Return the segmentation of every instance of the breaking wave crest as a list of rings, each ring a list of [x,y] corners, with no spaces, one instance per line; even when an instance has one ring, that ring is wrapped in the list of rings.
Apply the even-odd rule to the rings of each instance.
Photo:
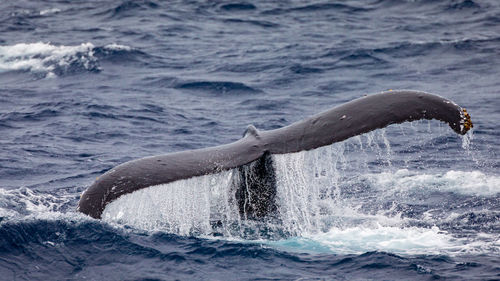
[[[62,45],[56,45],[49,43],[38,42],[36,43],[23,43],[7,46],[0,46],[0,72],[19,71],[24,71],[29,72],[41,78],[47,78],[80,72],[98,72],[101,70],[99,62],[100,55],[110,56],[116,53],[133,51],[131,47],[115,44],[110,44],[103,47],[97,47],[88,42],[77,45],[72,45],[68,46]]]

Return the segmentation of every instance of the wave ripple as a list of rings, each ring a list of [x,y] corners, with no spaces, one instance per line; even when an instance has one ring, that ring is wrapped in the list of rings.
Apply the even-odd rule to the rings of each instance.
[[[81,72],[97,72],[101,71],[99,62],[99,58],[106,58],[111,59],[124,54],[135,53],[142,54],[129,47],[112,43],[102,47],[96,47],[89,42],[71,46],[59,45],[55,45],[48,43],[38,42],[36,43],[23,43],[7,46],[0,46],[0,73],[4,72],[15,71],[29,72],[40,78],[48,78]]]

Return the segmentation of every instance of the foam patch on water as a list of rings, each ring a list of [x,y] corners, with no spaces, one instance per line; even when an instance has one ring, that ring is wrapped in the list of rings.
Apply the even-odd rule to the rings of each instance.
[[[60,12],[62,11],[58,8],[51,8],[47,9],[41,10],[39,14],[42,16],[50,15],[55,14]]]
[[[39,42],[37,43],[23,43],[7,46],[0,46],[0,72],[13,71],[28,71],[42,77],[48,78],[58,76],[69,72],[80,71],[100,71],[98,59],[95,55],[96,48],[93,44],[88,42],[73,46],[55,45],[48,43]],[[130,47],[113,43],[105,46],[102,49],[106,51],[131,51]]]
[[[109,44],[104,47],[106,49],[116,51],[131,51],[132,49],[131,47],[114,43],[110,44]]]
[[[371,251],[380,251],[411,255],[420,254],[439,254],[445,252],[454,251],[459,245],[456,239],[447,233],[439,230],[437,227],[428,228],[420,228],[414,227],[406,228],[383,226],[374,227],[369,227],[359,226],[342,229],[340,228],[333,228],[328,231],[315,234],[306,234],[301,237],[297,237],[280,241],[270,242],[270,244],[277,247],[295,251],[332,253],[339,254],[359,254]]]
[[[24,219],[30,217],[43,218],[47,218],[57,217],[63,214],[62,210],[68,206],[75,197],[75,195],[69,193],[51,194],[35,191],[29,188],[21,187],[21,188],[10,190],[0,188],[0,221],[15,219]]]
[[[377,174],[368,174],[364,176],[375,186],[380,189],[387,190],[400,191],[415,190],[430,191],[451,192],[464,195],[494,196],[500,193],[500,177],[495,175],[487,175],[480,171],[448,171],[443,174],[433,174],[416,172],[405,169],[401,169],[395,172],[385,172]]]
[[[29,71],[47,77],[52,77],[59,73],[63,72],[71,67],[80,67],[86,70],[98,70],[97,61],[93,54],[94,45],[90,43],[83,43],[79,45],[71,46],[58,46],[47,43],[37,42],[39,43],[21,43],[9,46],[0,46],[0,71]]]

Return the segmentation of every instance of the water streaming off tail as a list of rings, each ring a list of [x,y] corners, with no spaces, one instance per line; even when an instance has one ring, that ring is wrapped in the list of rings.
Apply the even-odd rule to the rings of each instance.
[[[399,249],[417,252],[443,247],[453,248],[452,238],[445,229],[452,231],[455,224],[470,224],[467,217],[471,210],[467,204],[469,196],[483,196],[494,203],[494,199],[500,192],[498,185],[500,178],[477,171],[470,172],[450,169],[449,162],[442,170],[438,167],[443,162],[429,162],[426,155],[430,153],[442,153],[445,162],[447,153],[461,153],[467,157],[460,146],[460,139],[445,127],[436,126],[433,130],[422,121],[420,125],[408,124],[357,136],[346,141],[317,149],[290,154],[272,156],[276,177],[276,195],[277,215],[270,219],[257,221],[241,219],[235,194],[240,183],[237,169],[175,182],[144,189],[121,197],[108,205],[103,214],[105,220],[148,230],[161,231],[183,235],[222,236],[228,238],[283,240],[285,244],[295,237],[316,241],[311,247],[337,247],[336,251],[351,252],[377,249],[395,251]],[[498,226],[494,214],[487,213],[487,219],[491,219],[490,226],[484,228],[486,232]],[[405,145],[391,145],[390,138],[408,139]],[[363,244],[355,239],[354,233],[364,234]],[[438,168],[429,171],[420,167],[433,165]],[[434,237],[425,241],[414,237]],[[461,159],[454,154],[453,159]]]
[[[358,170],[365,170],[366,161],[348,160],[345,154],[346,147],[352,151],[359,151],[366,156],[375,150],[376,158],[386,154],[377,141],[380,137],[384,138],[384,134],[378,133],[353,138],[349,145],[341,143],[307,152],[272,156],[278,181],[277,186],[278,219],[253,222],[241,221],[235,196],[236,189],[240,184],[237,169],[209,175],[182,180],[141,190],[123,196],[108,205],[102,215],[105,220],[133,226],[141,229],[158,230],[184,235],[199,234],[219,234],[231,236],[245,236],[260,237],[260,234],[242,228],[254,227],[291,235],[298,235],[307,230],[327,229],[322,220],[327,220],[339,203],[339,183],[344,182],[348,173]],[[353,169],[354,163],[361,167]]]
[[[285,231],[293,236],[300,236],[313,233],[326,232],[332,227],[343,227],[347,225],[358,224],[363,216],[358,210],[362,205],[360,201],[370,200],[370,186],[366,186],[362,179],[361,175],[371,170],[374,163],[377,169],[389,169],[391,165],[391,148],[384,129],[374,133],[370,133],[355,137],[347,141],[309,151],[304,151],[292,154],[274,155],[277,180],[277,195],[280,215]]]
[[[209,175],[182,180],[141,190],[123,196],[108,205],[103,214],[103,219],[133,226],[142,229],[164,231],[184,235],[209,234],[213,232],[211,222],[216,221],[238,221],[239,217],[234,203],[234,193],[231,188],[232,175],[234,171],[230,170],[217,174]]]

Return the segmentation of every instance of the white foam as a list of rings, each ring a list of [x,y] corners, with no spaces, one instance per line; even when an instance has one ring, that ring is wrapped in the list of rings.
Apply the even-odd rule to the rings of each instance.
[[[29,71],[41,74],[47,77],[55,76],[54,72],[57,67],[62,68],[66,68],[72,63],[76,62],[81,65],[86,69],[92,69],[96,60],[93,54],[94,45],[91,43],[83,43],[79,45],[71,46],[58,46],[47,43],[39,42],[37,43],[23,43],[7,46],[0,46],[0,71]]]
[[[454,251],[461,246],[461,242],[454,238],[449,234],[440,230],[436,227],[428,228],[407,227],[409,228],[391,227],[378,225],[374,227],[357,226],[346,228],[333,228],[326,232],[322,232],[314,234],[306,234],[301,237],[288,239],[281,241],[269,242],[273,245],[295,251],[316,252],[326,252],[338,254],[359,254],[371,251],[382,251],[400,254],[407,254],[411,255],[420,254],[439,254],[445,252],[449,253]]]
[[[384,172],[377,174],[368,174],[364,175],[376,188],[383,190],[402,191],[413,190],[432,191],[451,192],[465,195],[494,196],[500,192],[500,177],[495,175],[487,175],[480,171],[448,171],[443,174],[435,173],[435,174],[412,171],[405,169],[401,169],[394,172]]]
[[[117,43],[113,43],[105,46],[105,49],[119,51],[130,51],[133,49],[130,47],[125,45],[115,44]]]
[[[45,15],[49,15],[54,14],[61,12],[62,11],[58,8],[51,8],[47,9],[41,10],[39,14],[43,16]]]
[[[31,217],[41,218],[58,216],[62,214],[60,211],[62,207],[70,202],[74,197],[74,195],[66,193],[56,195],[38,192],[25,187],[22,187],[17,189],[7,190],[0,187],[0,217],[9,219],[24,219]]]
[[[23,43],[7,46],[0,46],[0,72],[11,71],[29,71],[48,78],[55,77],[58,72],[63,72],[73,65],[88,70],[98,70],[97,58],[94,54],[95,46],[89,42],[78,45],[71,46],[59,45],[55,45],[48,43],[38,42],[36,43]],[[128,46],[113,43],[102,47],[106,51],[129,51],[133,49]]]

